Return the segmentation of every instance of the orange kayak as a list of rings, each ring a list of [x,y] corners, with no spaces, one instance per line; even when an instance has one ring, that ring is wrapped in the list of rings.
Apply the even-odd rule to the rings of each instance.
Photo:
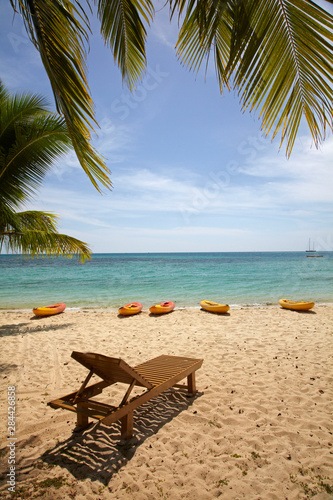
[[[119,307],[118,313],[121,315],[127,316],[136,314],[140,312],[142,310],[143,306],[141,303],[135,302],[134,302],[121,307],[120,309]]]
[[[33,313],[37,316],[46,316],[58,314],[64,311],[66,307],[67,306],[63,303],[60,303],[56,304],[42,307],[38,307],[33,309]]]
[[[174,302],[170,301],[167,301],[151,306],[150,309],[149,309],[152,314],[162,314],[170,312],[174,309],[175,305]]]

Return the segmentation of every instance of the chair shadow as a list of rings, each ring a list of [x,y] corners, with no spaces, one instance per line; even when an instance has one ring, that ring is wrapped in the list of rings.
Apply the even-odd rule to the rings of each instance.
[[[193,396],[189,397],[184,389],[170,389],[140,407],[134,413],[134,437],[127,441],[120,441],[120,421],[109,427],[100,423],[94,424],[81,433],[73,433],[72,436],[44,453],[39,459],[50,465],[57,465],[68,470],[78,480],[90,479],[99,481],[106,486],[116,472],[133,458],[138,447],[147,439],[184,410],[189,408],[193,403],[195,399],[203,394],[198,392]]]

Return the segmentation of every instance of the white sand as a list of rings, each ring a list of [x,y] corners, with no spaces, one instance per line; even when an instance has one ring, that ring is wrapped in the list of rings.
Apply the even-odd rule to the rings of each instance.
[[[165,316],[153,317],[146,310],[136,316],[121,319],[113,311],[67,311],[60,315],[36,320],[30,311],[6,311],[0,313],[1,377],[1,469],[0,496],[7,497],[9,457],[7,418],[8,404],[6,396],[8,386],[15,386],[16,397],[15,462],[16,498],[71,499],[201,499],[302,499],[313,498],[322,500],[333,498],[332,356],[333,306],[316,306],[311,313],[300,313],[284,310],[279,307],[231,310],[229,315],[220,316],[197,310],[179,310]],[[78,389],[88,371],[70,357],[72,350],[94,352],[122,358],[132,366],[161,354],[182,355],[205,359],[203,365],[196,375],[198,393],[196,398],[186,398],[183,392],[171,389],[134,413],[134,430],[136,438],[124,445],[119,442],[119,423],[107,427],[98,423],[80,434],[73,434],[76,414],[62,410],[54,410],[46,405],[48,401]],[[121,399],[120,387],[110,388],[103,393],[106,402]]]

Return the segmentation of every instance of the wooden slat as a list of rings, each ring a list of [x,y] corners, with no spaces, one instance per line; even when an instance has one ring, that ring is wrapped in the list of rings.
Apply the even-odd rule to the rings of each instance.
[[[171,378],[183,372],[192,366],[195,367],[198,363],[202,364],[202,360],[198,359],[180,357],[168,356],[163,355],[136,366],[135,370],[142,375],[155,386],[159,385]],[[182,378],[186,378],[185,374]]]

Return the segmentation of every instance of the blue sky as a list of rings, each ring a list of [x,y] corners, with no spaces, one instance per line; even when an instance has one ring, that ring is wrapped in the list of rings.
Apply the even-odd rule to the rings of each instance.
[[[274,251],[305,250],[309,238],[315,241],[318,250],[333,250],[332,210],[333,206],[333,139],[331,133],[318,151],[314,146],[309,132],[303,125],[290,159],[286,160],[284,146],[279,151],[279,139],[272,141],[262,136],[258,114],[243,113],[236,94],[232,92],[220,95],[213,66],[209,66],[207,74],[195,75],[179,64],[174,48],[177,37],[177,25],[169,23],[168,10],[160,8],[148,33],[148,67],[146,76],[132,95],[122,83],[120,73],[99,34],[98,23],[94,21],[88,61],[88,79],[100,127],[92,143],[104,157],[111,171],[113,189],[100,195],[94,188],[72,154],[61,159],[47,176],[37,196],[27,208],[54,212],[60,216],[60,231],[86,241],[95,252],[232,251]],[[37,92],[47,96],[54,110],[51,88],[37,51],[28,39],[19,16],[14,17],[9,0],[0,4],[0,78],[11,91]],[[326,2],[320,3],[333,14],[333,8]]]

